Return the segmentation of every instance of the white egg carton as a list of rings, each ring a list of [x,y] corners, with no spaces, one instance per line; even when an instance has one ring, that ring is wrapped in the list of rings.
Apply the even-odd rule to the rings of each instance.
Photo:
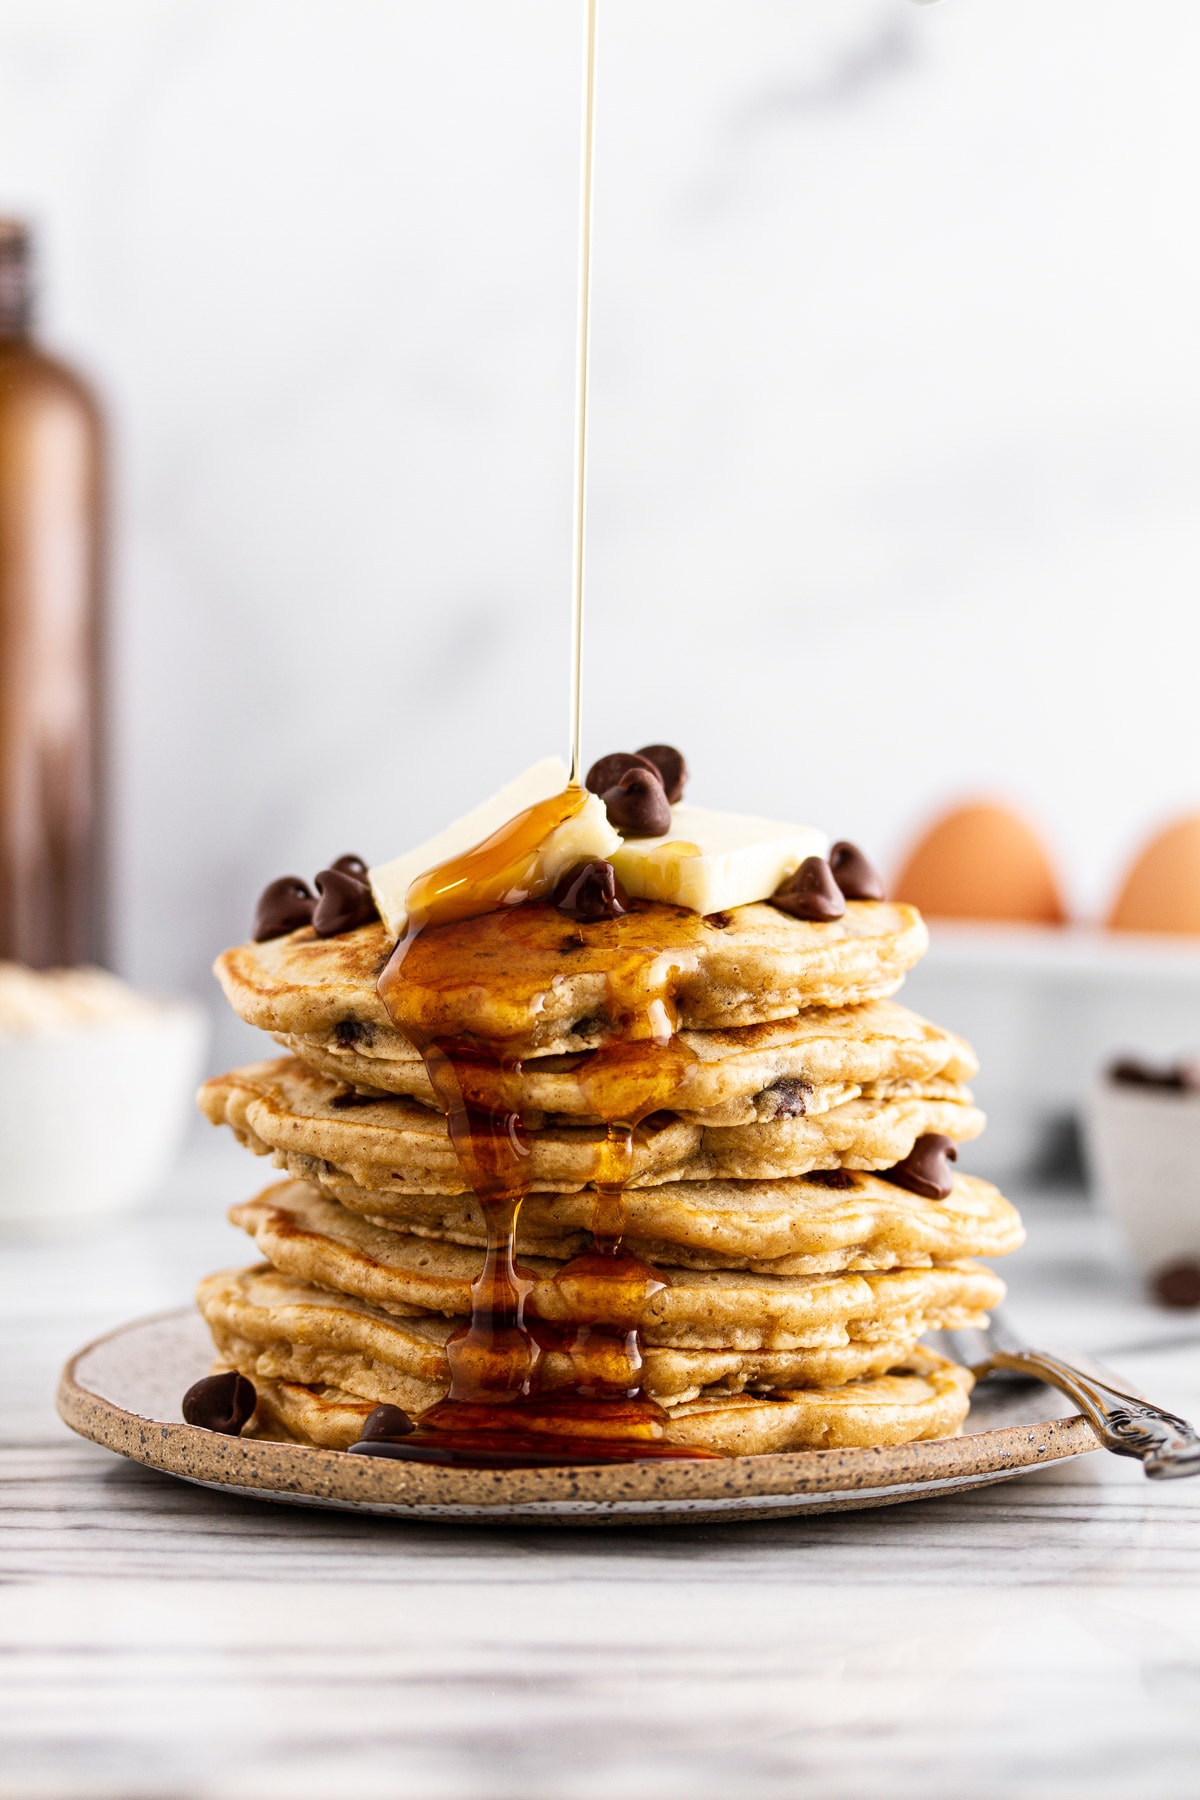
[[[1170,1061],[1200,1053],[1200,938],[1145,936],[1081,927],[1058,928],[932,921],[930,953],[908,979],[900,998],[913,1009],[966,1036],[980,1056],[981,1072],[973,1086],[989,1121],[986,1136],[963,1151],[961,1166],[970,1171],[1006,1179],[1035,1170],[1066,1122],[1080,1119],[1099,1069],[1121,1052]]]

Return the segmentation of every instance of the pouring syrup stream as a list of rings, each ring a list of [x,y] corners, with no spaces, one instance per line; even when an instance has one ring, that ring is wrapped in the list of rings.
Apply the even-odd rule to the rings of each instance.
[[[570,710],[570,783],[572,787],[582,786],[582,665],[586,555],[586,494],[590,360],[591,278],[594,201],[597,16],[599,0],[586,0],[582,125],[575,457],[571,699]]]

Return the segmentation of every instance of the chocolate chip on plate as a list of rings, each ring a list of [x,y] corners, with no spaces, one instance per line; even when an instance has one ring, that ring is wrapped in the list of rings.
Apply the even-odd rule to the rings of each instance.
[[[258,1396],[252,1382],[235,1370],[202,1378],[191,1386],[183,1397],[182,1412],[185,1423],[224,1435],[238,1436],[254,1414]]]
[[[322,938],[342,934],[372,922],[379,917],[369,884],[343,869],[332,867],[320,872],[314,879],[320,897],[312,917],[313,930]]]
[[[589,770],[585,782],[585,788],[603,797],[610,788],[615,786],[629,769],[640,768],[657,775],[658,771],[653,763],[641,755],[627,752],[614,752],[600,758]]]
[[[257,903],[253,927],[253,941],[262,942],[283,936],[311,923],[317,901],[307,884],[297,876],[285,876],[270,883],[263,891]]]
[[[882,880],[876,869],[857,846],[847,841],[839,841],[832,847],[828,861],[835,881],[846,900],[883,901],[885,896]]]
[[[1176,1309],[1192,1309],[1200,1306],[1200,1260],[1188,1259],[1169,1264],[1156,1272],[1152,1280],[1152,1291],[1161,1304]]]
[[[393,1404],[384,1403],[376,1407],[369,1413],[362,1426],[358,1442],[386,1442],[409,1435],[416,1429],[413,1421],[407,1413]]]
[[[669,803],[676,804],[682,799],[688,779],[689,771],[683,754],[673,746],[662,744],[643,746],[636,754],[653,765],[659,771]]]
[[[918,1138],[908,1156],[892,1168],[880,1172],[881,1178],[927,1199],[938,1200],[947,1198],[953,1190],[954,1176],[949,1164],[958,1158],[958,1149],[953,1140],[941,1134],[927,1134]]]
[[[568,917],[581,923],[593,923],[622,916],[628,909],[627,897],[610,863],[600,859],[579,863],[562,877],[553,893],[553,904]]]
[[[331,863],[330,867],[336,870],[353,875],[362,881],[366,882],[368,877],[368,866],[362,858],[354,854],[347,854],[337,858]]]
[[[651,838],[666,836],[671,826],[670,806],[659,773],[652,768],[631,767],[602,796],[610,823],[626,837]]]
[[[846,907],[845,899],[832,874],[829,863],[815,855],[806,859],[792,875],[786,878],[769,902],[796,919],[819,922],[831,922],[844,916]]]

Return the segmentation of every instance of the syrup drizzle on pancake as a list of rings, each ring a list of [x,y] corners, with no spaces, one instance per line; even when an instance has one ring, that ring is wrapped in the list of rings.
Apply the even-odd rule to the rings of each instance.
[[[479,1200],[488,1229],[484,1268],[473,1287],[471,1319],[447,1345],[452,1384],[448,1398],[423,1415],[419,1430],[393,1446],[397,1455],[469,1462],[590,1461],[698,1454],[664,1443],[665,1413],[643,1392],[640,1327],[647,1301],[664,1286],[661,1275],[624,1249],[624,1199],[638,1127],[670,1103],[692,1053],[677,1037],[676,988],[680,975],[696,966],[705,928],[701,919],[678,908],[640,903],[622,917],[580,927],[545,903],[523,903],[538,835],[553,830],[580,791],[568,793],[529,811],[476,849],[413,884],[407,931],[380,978],[379,993],[395,1025],[421,1053],[468,1183]],[[514,1257],[516,1225],[527,1187],[531,1142],[536,1129],[498,1100],[504,1077],[520,1075],[524,1047],[518,1038],[486,1041],[440,1037],[446,994],[464,981],[463,952],[491,942],[489,988],[500,1015],[528,1016],[523,1001],[553,942],[586,937],[587,952],[605,969],[609,1016],[622,1035],[586,1058],[581,1070],[590,1109],[608,1128],[596,1146],[591,1182],[596,1194],[592,1250],[568,1262],[556,1277],[587,1324],[564,1326],[537,1318],[530,1304],[531,1284]],[[547,1390],[544,1353],[551,1347],[570,1358],[571,1385]],[[490,896],[497,909],[480,918],[472,894]]]

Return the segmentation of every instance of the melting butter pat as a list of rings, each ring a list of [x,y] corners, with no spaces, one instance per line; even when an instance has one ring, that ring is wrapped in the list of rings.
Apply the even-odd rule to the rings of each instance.
[[[622,841],[619,833],[609,822],[603,800],[589,791],[581,808],[543,840],[539,850],[538,894],[543,895],[553,890],[564,875],[580,863],[595,860],[612,861]]]
[[[382,920],[395,938],[401,937],[407,922],[407,898],[413,883],[424,874],[477,847],[520,814],[567,790],[570,773],[561,758],[546,758],[427,842],[383,865],[369,870],[370,886]],[[564,873],[579,862],[597,858],[610,859],[622,840],[609,822],[601,799],[589,792],[579,810],[550,833],[537,848],[537,863],[529,885],[534,898],[550,892]]]
[[[826,856],[829,847],[826,835],[815,829],[680,804],[672,808],[672,831],[659,839],[626,840],[610,859],[629,896],[672,903],[706,915],[767,899],[808,856]]]

